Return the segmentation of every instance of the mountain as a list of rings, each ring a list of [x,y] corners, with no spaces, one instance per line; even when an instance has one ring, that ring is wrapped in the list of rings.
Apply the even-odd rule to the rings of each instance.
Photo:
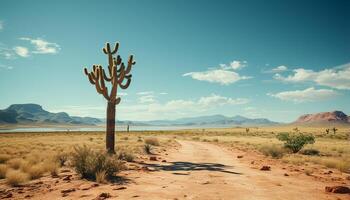
[[[260,118],[252,119],[237,115],[238,116],[229,117],[222,115],[211,115],[209,116],[202,116],[196,117],[182,118],[174,120],[160,120],[146,121],[142,121],[142,123],[151,125],[172,126],[176,125],[177,126],[239,126],[258,125],[262,126],[271,125],[276,125],[280,123],[274,122],[264,118]]]
[[[43,109],[41,105],[35,104],[14,104],[3,110],[0,110],[0,124],[58,124],[68,124],[93,125],[98,124],[102,122],[100,119],[88,117],[81,117],[69,116],[66,112],[52,113],[47,111]]]
[[[312,114],[306,114],[299,117],[294,123],[295,124],[325,124],[323,125],[332,124],[350,124],[350,117],[341,111],[333,111],[331,112],[324,112]]]

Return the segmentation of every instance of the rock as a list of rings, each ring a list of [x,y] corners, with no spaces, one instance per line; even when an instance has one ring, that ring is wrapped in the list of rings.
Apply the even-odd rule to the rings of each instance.
[[[75,188],[71,188],[69,189],[61,190],[61,193],[70,193],[76,191],[76,189]]]
[[[145,171],[149,171],[149,168],[147,166],[143,166],[142,165],[141,170]]]
[[[103,200],[111,197],[112,196],[108,193],[102,193],[96,197],[95,200]]]
[[[289,174],[285,173],[284,172],[284,176],[289,176]]]
[[[59,172],[64,173],[70,172],[72,171],[68,169],[64,169]]]
[[[255,162],[256,161],[251,161],[251,164],[254,164]]]
[[[29,194],[24,197],[25,198],[30,198],[34,196]]]
[[[156,156],[152,156],[148,159],[150,159],[150,161],[157,161],[157,157]]]
[[[162,160],[162,162],[168,162],[166,160]]]
[[[13,197],[13,194],[10,192],[7,193],[7,194],[2,197],[3,198],[9,198]]]
[[[270,171],[271,169],[271,167],[266,165],[265,165],[261,167],[260,170],[265,171]]]
[[[123,186],[121,187],[116,188],[113,190],[123,190],[128,188],[124,186]]]
[[[350,188],[345,186],[326,186],[325,189],[326,192],[336,193],[345,194],[350,194]]]
[[[98,187],[100,185],[98,183],[94,183],[90,186],[93,187]]]
[[[64,177],[63,180],[66,181],[70,181],[72,176],[73,175],[68,175]]]
[[[350,176],[348,176],[347,175],[346,180],[350,180]]]
[[[238,155],[237,158],[243,158],[243,155]]]

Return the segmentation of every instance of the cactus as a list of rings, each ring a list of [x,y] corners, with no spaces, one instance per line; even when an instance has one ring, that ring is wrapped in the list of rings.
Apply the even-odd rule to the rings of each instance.
[[[248,135],[249,131],[249,128],[246,128],[246,132]]]
[[[98,93],[102,95],[107,100],[107,104],[106,139],[106,148],[109,153],[115,153],[115,114],[116,105],[120,103],[121,99],[117,96],[118,86],[122,89],[127,89],[131,83],[131,79],[132,75],[130,73],[132,66],[137,63],[133,60],[133,55],[130,56],[127,63],[127,66],[124,65],[121,58],[117,53],[119,47],[119,43],[116,43],[112,51],[110,44],[106,42],[106,46],[103,48],[103,52],[107,55],[108,59],[108,76],[105,71],[101,65],[93,65],[91,73],[87,68],[84,68],[84,72],[87,76],[90,83],[94,85]],[[108,89],[105,84],[105,81],[110,82],[112,86],[110,92],[108,92]]]
[[[327,128],[326,130],[326,134],[329,134],[330,129]]]
[[[337,134],[336,133],[338,129],[336,127],[333,127],[332,131],[333,129],[333,134]]]

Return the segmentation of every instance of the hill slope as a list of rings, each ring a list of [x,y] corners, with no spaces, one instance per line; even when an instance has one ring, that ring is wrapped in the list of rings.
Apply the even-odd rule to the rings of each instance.
[[[35,104],[14,104],[3,110],[0,110],[0,124],[31,124],[35,123],[36,124],[71,124],[80,125],[78,124],[85,125],[94,125],[102,122],[100,119],[87,117],[79,117],[69,116],[66,112],[52,113],[47,111],[43,109],[41,105]]]
[[[313,124],[325,124],[323,125],[332,124],[349,124],[350,126],[350,117],[341,111],[333,111],[331,112],[324,112],[312,114],[306,114],[299,117],[294,123],[297,124],[306,124],[304,125]]]

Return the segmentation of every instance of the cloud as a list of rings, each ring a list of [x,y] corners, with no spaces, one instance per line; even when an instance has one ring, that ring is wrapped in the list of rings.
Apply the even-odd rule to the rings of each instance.
[[[194,72],[190,72],[183,74],[184,78],[185,76],[189,76],[192,78],[196,80],[205,81],[212,83],[218,83],[222,85],[228,85],[236,82],[240,80],[243,80],[252,78],[253,77],[246,76],[242,76],[238,73],[234,71],[239,69],[245,67],[247,63],[246,61],[231,61],[229,65],[225,64],[221,64],[220,63],[219,68],[211,69],[206,70],[208,71]]]
[[[4,22],[0,20],[0,30],[1,32],[4,28]]]
[[[165,92],[162,92],[158,94],[164,95],[167,95],[169,93]]]
[[[6,65],[2,64],[0,64],[0,69],[3,69],[10,70],[14,68],[11,66]]]
[[[288,68],[286,66],[282,65],[280,66],[278,66],[272,69],[271,71],[274,72],[282,72],[288,70]]]
[[[232,71],[221,69],[213,69],[215,70],[210,70],[202,72],[191,72],[183,74],[183,76],[189,76],[196,80],[205,81],[212,83],[218,83],[222,85],[228,85],[236,82],[240,80],[243,80],[251,78],[252,77],[242,76],[241,76],[237,73]]]
[[[268,93],[267,95],[286,101],[291,101],[297,103],[307,102],[311,102],[329,99],[339,94],[335,91],[330,89],[316,89],[313,87],[311,87],[304,90],[286,91],[274,94]]]
[[[91,117],[105,118],[106,114],[105,115],[106,109],[106,107],[105,106],[101,106],[83,105],[71,105],[67,106],[63,106],[51,109],[47,109],[51,112],[57,113],[58,112],[66,112],[70,115],[72,116]]]
[[[58,44],[50,42],[44,40],[39,38],[35,39],[30,38],[26,37],[19,38],[20,40],[29,41],[32,45],[33,43],[35,50],[31,52],[33,53],[36,54],[56,54],[60,50],[60,46]]]
[[[143,95],[145,96],[140,96],[139,98],[139,102],[142,103],[152,103],[156,102],[156,101],[153,95]]]
[[[13,49],[17,55],[21,56],[22,57],[28,57],[29,55],[29,50],[25,47],[19,46],[14,47]]]
[[[138,92],[135,94],[140,95],[150,95],[155,93],[152,91],[141,91],[143,92]]]
[[[208,111],[216,109],[223,106],[231,106],[247,104],[249,101],[249,99],[241,98],[233,98],[212,94],[212,95],[201,97],[197,99],[192,100],[180,99],[171,100],[163,103],[161,103],[154,98],[152,103],[151,101],[132,105],[122,104],[119,108],[120,114],[123,119],[142,120],[162,119],[171,118],[175,118],[198,114]]]
[[[348,90],[350,89],[350,63],[349,63],[333,68],[329,69],[325,69],[320,71],[315,71],[301,68],[293,70],[294,74],[287,76],[286,77],[279,74],[278,73],[274,75],[274,79],[279,80],[286,82],[298,83],[307,82],[312,82],[317,84],[318,85],[323,86],[327,86],[332,88]]]

